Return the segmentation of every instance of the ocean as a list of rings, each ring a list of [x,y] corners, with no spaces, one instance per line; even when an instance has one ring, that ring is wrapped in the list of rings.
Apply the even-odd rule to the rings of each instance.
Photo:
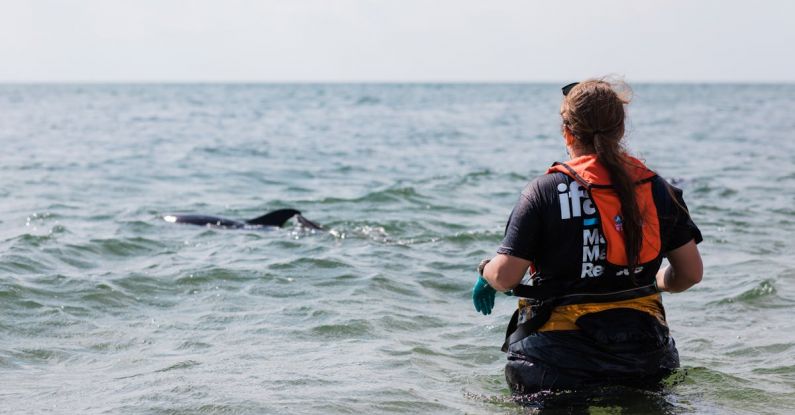
[[[159,84],[61,85],[0,85],[0,413],[165,414],[535,413],[539,410],[512,402],[503,375],[505,356],[499,349],[516,300],[499,295],[492,315],[476,314],[469,295],[479,261],[494,254],[510,212],[524,185],[566,154],[560,133],[559,84]],[[795,116],[795,85],[685,84],[636,84],[629,110],[627,147],[661,175],[677,182],[705,239],[700,246],[705,265],[704,281],[685,293],[663,295],[669,322],[683,365],[659,393],[626,391],[593,396],[546,410],[616,413],[782,414],[795,411]],[[246,220],[280,208],[296,208],[327,231],[307,231],[293,222],[277,230],[223,230],[168,223],[161,218],[169,213],[199,213]]]

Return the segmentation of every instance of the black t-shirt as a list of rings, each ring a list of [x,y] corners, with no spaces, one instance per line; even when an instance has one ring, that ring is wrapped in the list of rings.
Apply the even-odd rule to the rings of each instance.
[[[584,205],[578,204],[588,196],[584,189],[578,191],[578,183],[565,174],[556,172],[538,177],[526,186],[511,214],[505,229],[505,236],[496,253],[504,254],[532,261],[541,280],[570,279],[582,277],[583,220],[561,220],[584,214]],[[660,226],[661,249],[664,254],[683,245],[693,239],[698,244],[702,239],[701,233],[688,214],[681,190],[671,185],[658,176],[652,179],[652,191],[658,215]],[[563,206],[562,192],[572,190],[578,193],[579,201]]]

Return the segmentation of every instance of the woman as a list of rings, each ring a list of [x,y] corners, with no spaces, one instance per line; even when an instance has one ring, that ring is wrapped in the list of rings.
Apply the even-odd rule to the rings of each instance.
[[[702,262],[696,245],[703,238],[690,217],[680,192],[626,152],[622,144],[625,128],[625,105],[629,103],[605,80],[589,80],[565,86],[561,111],[563,136],[571,160],[554,164],[546,174],[533,180],[524,190],[508,221],[504,239],[494,258],[483,261],[479,267],[480,276],[473,289],[473,300],[478,311],[488,315],[493,305],[495,291],[511,292],[519,297],[519,306],[510,323],[503,350],[507,352],[506,378],[514,394],[615,384],[648,387],[655,385],[679,365],[678,353],[668,330],[660,292],[681,292],[698,283],[702,276]],[[671,265],[660,270],[663,256]],[[529,269],[532,274],[522,283]]]

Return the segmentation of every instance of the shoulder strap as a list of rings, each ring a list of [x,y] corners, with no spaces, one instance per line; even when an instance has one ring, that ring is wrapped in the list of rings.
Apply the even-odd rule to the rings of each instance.
[[[550,168],[547,172],[560,172],[565,174],[569,176],[573,179],[577,181],[580,185],[589,190],[593,185],[584,178],[572,167],[568,164],[560,162],[555,162]]]

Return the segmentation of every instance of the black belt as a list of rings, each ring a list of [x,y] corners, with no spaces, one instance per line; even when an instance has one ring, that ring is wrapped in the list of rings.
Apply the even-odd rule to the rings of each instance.
[[[537,286],[519,285],[512,290],[515,296],[526,298],[537,299],[539,303],[531,306],[532,316],[519,325],[518,321],[520,308],[515,311],[509,323],[506,333],[505,341],[501,349],[504,353],[508,351],[508,347],[535,332],[548,321],[554,308],[561,305],[608,302],[622,301],[654,294],[658,292],[654,284],[650,284],[625,290],[606,293],[574,293],[554,296],[555,292],[560,293],[560,288],[552,286]]]

